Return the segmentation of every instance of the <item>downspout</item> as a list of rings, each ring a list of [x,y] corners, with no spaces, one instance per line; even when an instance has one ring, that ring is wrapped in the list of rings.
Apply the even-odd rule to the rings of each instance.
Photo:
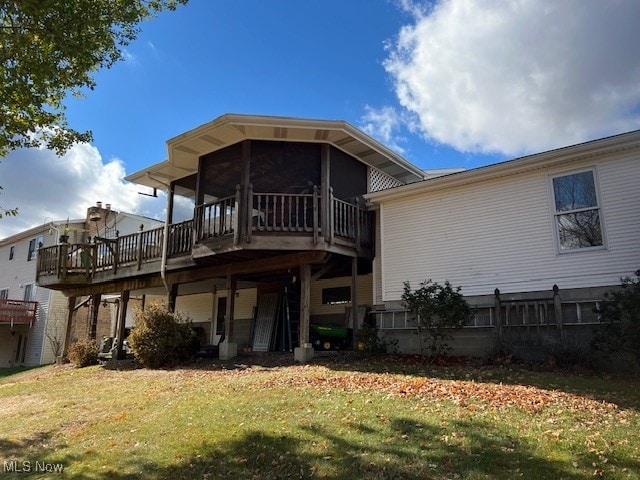
[[[165,221],[163,235],[163,239],[164,239],[162,248],[161,269],[160,268],[162,282],[168,295],[170,291],[170,288],[167,282],[166,277],[166,273],[168,253],[169,233],[169,224],[171,220],[172,214],[171,210],[172,208],[172,195],[171,188],[164,189],[167,196],[167,204]]]
[[[160,273],[162,282],[168,295],[170,288],[166,280],[166,271],[168,254],[169,230],[169,224],[172,218],[172,201],[173,203],[171,185],[153,177],[150,173],[147,173],[147,177],[163,186],[163,190],[167,196],[167,203],[165,221],[163,233],[163,239],[161,263]]]

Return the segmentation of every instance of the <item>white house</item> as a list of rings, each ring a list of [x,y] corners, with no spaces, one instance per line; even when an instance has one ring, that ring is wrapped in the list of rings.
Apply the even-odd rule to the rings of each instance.
[[[4,239],[0,240],[0,366],[35,365],[50,363],[54,360],[54,343],[64,339],[64,330],[66,323],[66,300],[63,294],[36,285],[37,253],[39,247],[55,245],[66,227],[75,241],[81,237],[84,226],[84,220],[49,222]]]
[[[33,365],[52,363],[65,340],[69,311],[68,298],[61,292],[41,287],[36,284],[39,248],[55,247],[60,244],[62,235],[67,235],[69,244],[85,244],[93,236],[109,237],[117,232],[121,235],[132,234],[140,230],[161,227],[164,222],[133,214],[113,211],[108,204],[105,209],[100,202],[88,210],[86,219],[49,222],[4,239],[0,240],[0,366]],[[101,299],[102,307],[109,307],[100,316],[96,330],[97,337],[113,335],[117,313],[117,295]],[[81,315],[74,314],[70,341],[86,336],[90,331],[88,319],[91,303],[88,298],[80,297],[76,299],[74,311],[86,306]],[[132,326],[132,308],[127,317],[127,326]],[[74,258],[75,254],[71,251],[68,258]]]
[[[496,323],[495,290],[499,290],[502,300],[502,323],[509,322],[518,330],[516,347],[536,346],[540,338],[530,332],[542,323],[556,331],[556,323],[561,322],[566,334],[577,324],[597,323],[593,308],[607,289],[620,284],[621,277],[629,276],[640,267],[640,130],[423,181],[365,195],[377,212],[378,240],[374,271],[374,295],[380,326],[399,338],[405,351],[417,350],[416,336],[407,334],[412,319],[406,324],[400,301],[405,280],[417,288],[425,279],[462,287],[462,293],[480,309],[475,324],[461,335],[456,347],[458,353],[482,353],[493,347]],[[558,287],[560,310],[553,303],[553,285]],[[514,308],[505,308],[508,299]]]

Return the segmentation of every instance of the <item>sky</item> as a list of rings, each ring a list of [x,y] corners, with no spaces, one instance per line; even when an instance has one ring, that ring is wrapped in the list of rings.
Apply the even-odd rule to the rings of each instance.
[[[374,0],[243,0],[191,0],[188,5],[143,23],[137,40],[125,48],[123,62],[96,73],[97,87],[83,98],[67,100],[67,115],[71,128],[93,131],[94,142],[74,146],[63,158],[43,149],[25,149],[10,153],[0,164],[0,207],[19,207],[19,216],[0,219],[0,239],[53,219],[84,218],[87,208],[99,201],[112,204],[114,209],[164,219],[165,195],[154,198],[138,194],[146,189],[124,182],[124,176],[166,159],[166,140],[227,113],[286,116],[348,121],[422,168],[473,168],[640,128],[640,3],[636,0]]]

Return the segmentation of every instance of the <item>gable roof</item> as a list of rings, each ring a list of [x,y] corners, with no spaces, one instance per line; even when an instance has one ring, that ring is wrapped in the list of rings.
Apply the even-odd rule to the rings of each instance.
[[[399,155],[348,123],[343,121],[302,119],[298,118],[233,114],[225,114],[210,122],[168,140],[168,159],[127,176],[126,180],[153,188],[165,188],[173,181],[197,172],[199,157],[247,139],[328,143],[349,154],[366,164],[380,170],[404,183],[409,183],[421,180],[425,177],[422,171]]]
[[[372,193],[366,194],[365,199],[374,203],[456,186],[475,183],[501,177],[522,173],[552,166],[557,166],[588,158],[626,151],[636,151],[640,149],[640,130],[634,131],[548,151],[518,158],[469,170],[462,171],[427,179],[422,181]]]

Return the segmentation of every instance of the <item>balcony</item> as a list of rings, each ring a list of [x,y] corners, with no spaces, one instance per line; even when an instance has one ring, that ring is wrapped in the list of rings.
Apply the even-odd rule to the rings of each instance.
[[[234,195],[195,207],[194,219],[169,225],[167,244],[167,270],[188,268],[203,263],[229,263],[273,256],[285,251],[296,252],[312,250],[323,250],[348,256],[371,259],[373,255],[373,213],[334,197],[330,192],[329,202],[323,202],[316,188],[308,194],[256,193],[249,188],[247,201],[243,203],[239,187]],[[62,288],[144,276],[160,273],[164,241],[164,227],[109,239],[97,237],[89,244],[61,244],[40,249],[38,256],[38,283],[49,288]]]
[[[8,324],[12,327],[15,325],[27,325],[32,326],[37,319],[38,302],[32,301],[24,301],[5,299],[0,299],[0,324]]]

